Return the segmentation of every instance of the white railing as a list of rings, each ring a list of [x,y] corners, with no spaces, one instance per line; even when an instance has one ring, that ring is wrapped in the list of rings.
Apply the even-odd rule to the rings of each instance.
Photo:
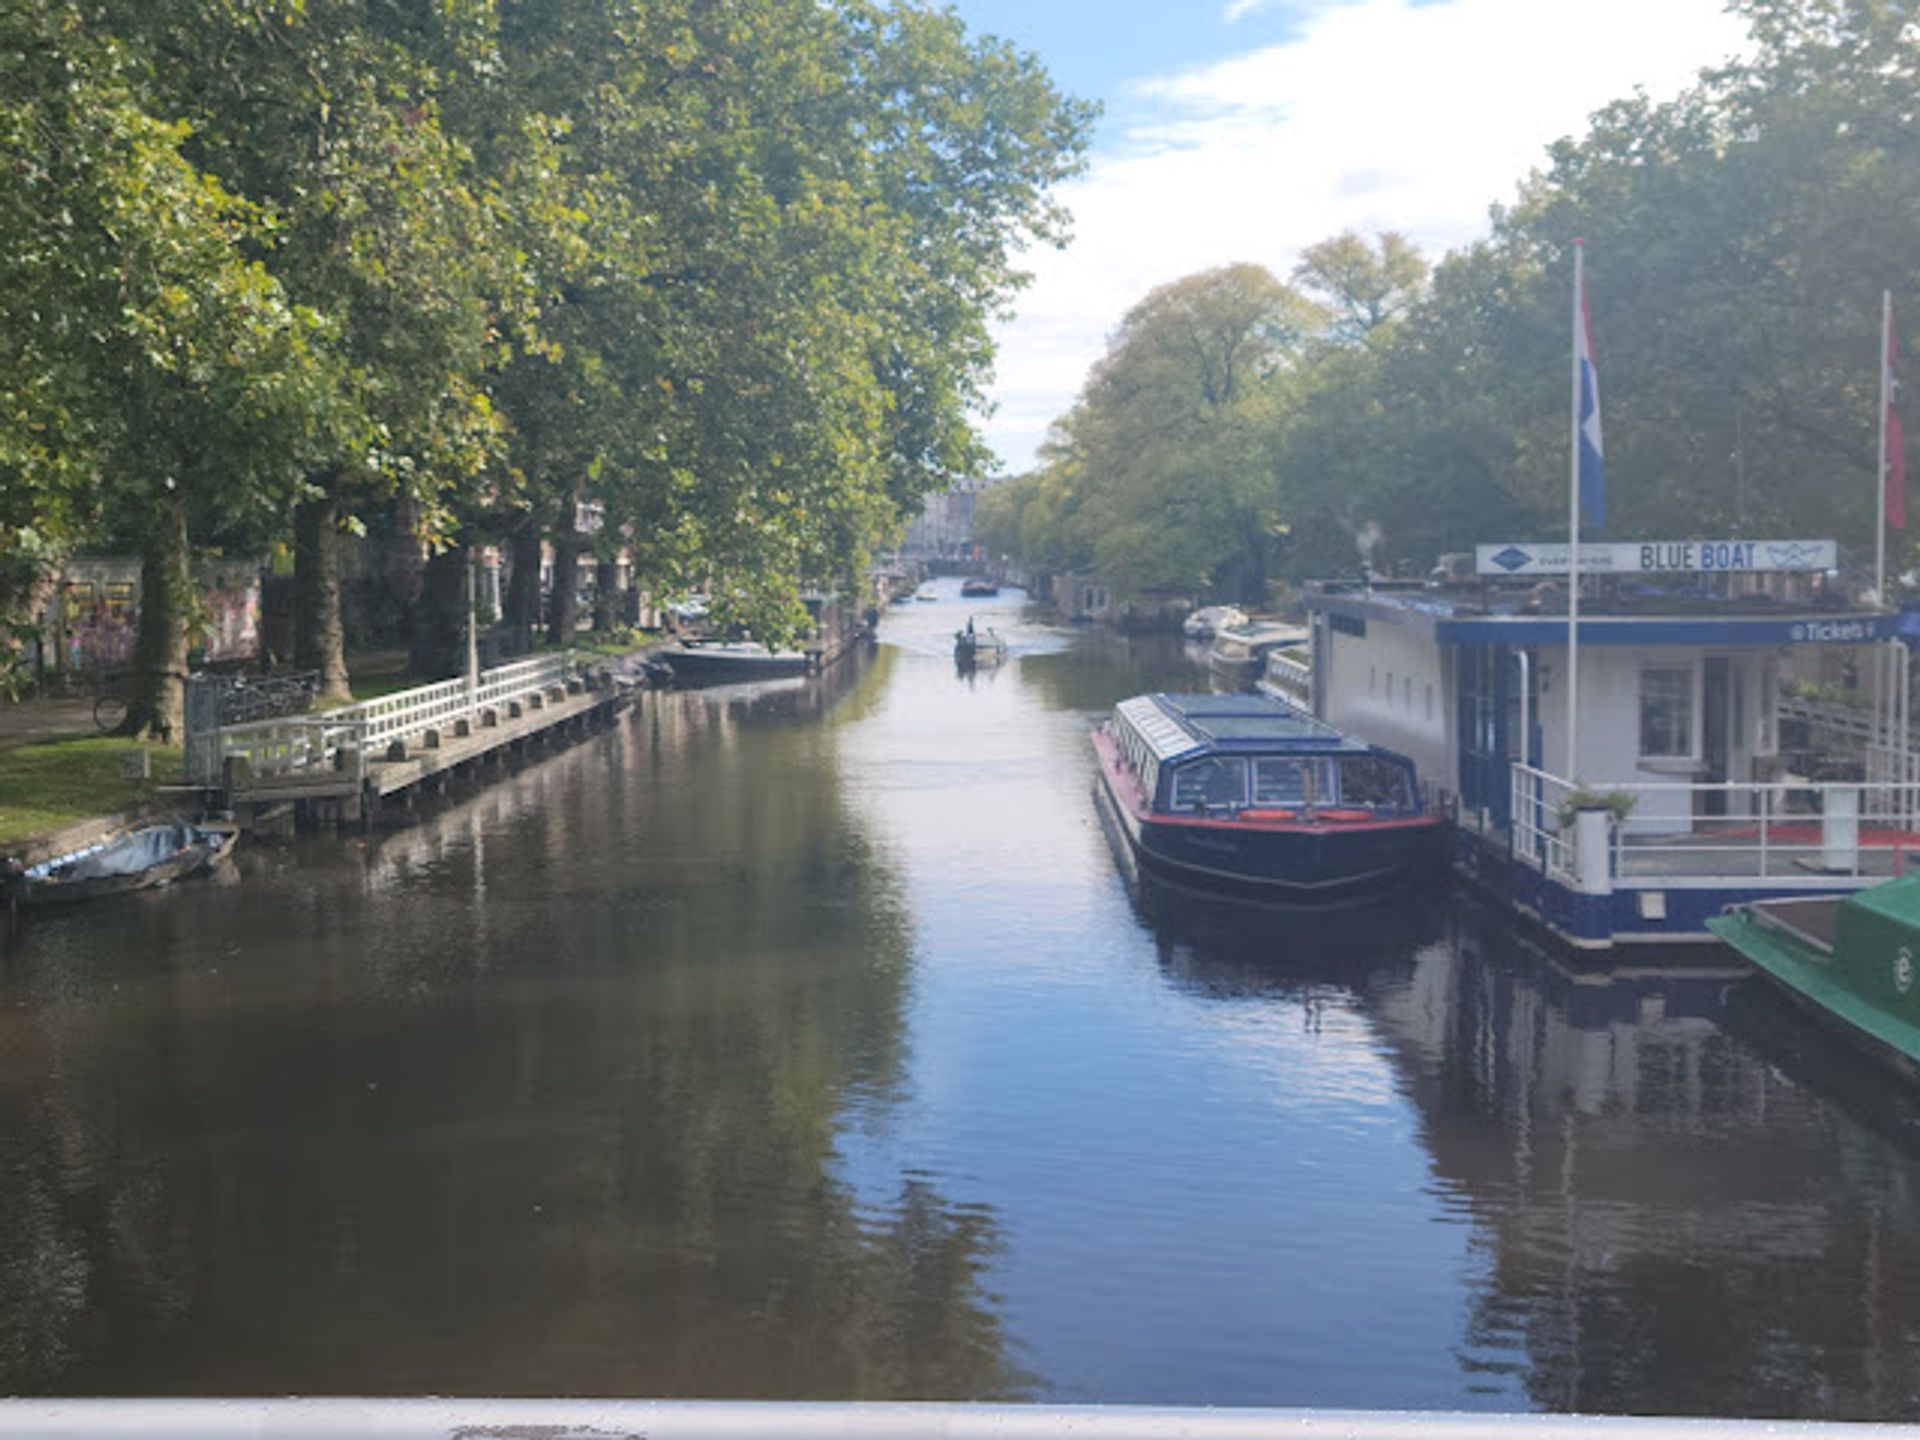
[[[1920,812],[1920,781],[1639,782],[1582,786],[1534,767],[1513,765],[1511,835],[1515,857],[1556,878],[1571,879],[1579,870],[1572,819],[1576,792],[1623,801],[1627,812],[1608,826],[1609,872],[1615,883],[1642,884],[1655,881],[1840,878],[1884,878],[1905,872],[1909,852],[1920,854],[1920,840],[1900,820]]]
[[[1310,665],[1289,654],[1277,650],[1268,652],[1265,664],[1264,685],[1280,698],[1307,710],[1312,709],[1312,673]]]
[[[304,774],[348,768],[363,769],[367,759],[379,757],[394,741],[404,741],[433,729],[450,729],[457,720],[475,721],[482,710],[503,708],[511,700],[565,686],[574,668],[571,653],[564,652],[518,660],[480,672],[476,680],[462,677],[413,688],[326,712],[222,727],[216,734],[216,744],[205,748],[211,772],[191,777],[198,784],[216,784],[225,777],[228,759],[242,759],[253,777]]]
[[[789,1402],[376,1398],[210,1399],[0,1399],[0,1437],[18,1440],[91,1440],[95,1437],[235,1437],[322,1440],[350,1436],[360,1440],[443,1440],[457,1436],[647,1437],[651,1440],[1084,1440],[1608,1440],[1920,1440],[1920,1426],[1904,1423],[1809,1420],[1730,1420],[1636,1416],[1135,1406],[893,1402]]]

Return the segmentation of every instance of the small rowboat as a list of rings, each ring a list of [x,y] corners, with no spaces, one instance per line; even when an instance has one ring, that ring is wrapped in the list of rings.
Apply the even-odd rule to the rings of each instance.
[[[976,630],[971,628],[955,633],[955,660],[962,667],[981,667],[995,665],[1006,659],[1008,652],[1006,642],[991,629]]]
[[[175,880],[210,870],[229,854],[238,836],[232,826],[180,822],[142,827],[17,871],[10,879],[19,903],[31,907],[65,904],[166,885]]]

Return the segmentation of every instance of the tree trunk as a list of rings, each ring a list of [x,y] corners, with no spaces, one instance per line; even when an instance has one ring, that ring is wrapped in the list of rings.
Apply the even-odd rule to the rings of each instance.
[[[465,662],[466,597],[465,574],[469,553],[465,548],[453,548],[429,557],[424,567],[422,592],[413,609],[414,622],[411,637],[409,666],[421,680],[447,678],[461,673]]]
[[[319,672],[321,701],[342,702],[352,699],[345,659],[338,554],[338,513],[337,476],[322,476],[322,494],[297,506],[295,514],[295,665],[301,669]]]
[[[503,601],[504,612],[503,619],[513,634],[516,649],[523,654],[531,649],[535,630],[540,622],[540,600],[539,577],[541,554],[541,535],[532,515],[528,513],[509,535],[510,572],[506,594]]]
[[[578,615],[578,580],[581,540],[577,528],[577,503],[570,494],[562,503],[553,539],[554,560],[549,612],[548,640],[555,646],[571,645],[575,637]]]
[[[614,559],[602,559],[597,562],[595,576],[595,595],[593,627],[596,632],[606,633],[616,629],[620,619],[620,595],[617,589],[618,579],[618,565]]]
[[[184,684],[187,670],[188,618],[192,600],[188,534],[184,497],[176,493],[165,498],[157,509],[142,544],[142,589],[135,649],[135,687],[124,731],[169,743],[184,742]]]

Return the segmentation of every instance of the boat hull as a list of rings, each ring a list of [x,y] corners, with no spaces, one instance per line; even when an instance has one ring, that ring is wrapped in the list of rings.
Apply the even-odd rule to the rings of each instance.
[[[1143,811],[1117,776],[1113,758],[1102,752],[1095,796],[1138,871],[1180,884],[1228,894],[1308,902],[1335,901],[1389,885],[1436,864],[1441,854],[1441,822],[1426,816],[1368,822],[1261,824],[1162,817]]]
[[[668,653],[664,658],[672,673],[676,684],[693,686],[739,682],[807,674],[812,666],[805,654],[768,653],[763,655],[746,655],[694,648]]]
[[[1920,1082],[1920,1027],[1893,1013],[1849,982],[1848,971],[1789,931],[1762,923],[1741,909],[1706,921],[1707,928],[1754,965],[1770,984],[1822,1027],[1870,1057],[1898,1071],[1908,1082]]]
[[[197,826],[194,840],[153,864],[133,872],[63,878],[56,876],[40,879],[23,877],[18,885],[18,902],[28,909],[54,908],[163,886],[212,869],[231,852],[237,839],[237,830],[227,826]]]

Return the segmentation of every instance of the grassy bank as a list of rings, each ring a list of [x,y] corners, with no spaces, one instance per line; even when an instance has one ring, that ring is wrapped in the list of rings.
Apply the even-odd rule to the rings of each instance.
[[[0,848],[100,815],[122,811],[154,798],[157,785],[179,780],[184,757],[180,747],[146,746],[151,756],[151,777],[141,782],[123,776],[123,756],[143,747],[136,741],[114,737],[88,736],[0,748]]]

